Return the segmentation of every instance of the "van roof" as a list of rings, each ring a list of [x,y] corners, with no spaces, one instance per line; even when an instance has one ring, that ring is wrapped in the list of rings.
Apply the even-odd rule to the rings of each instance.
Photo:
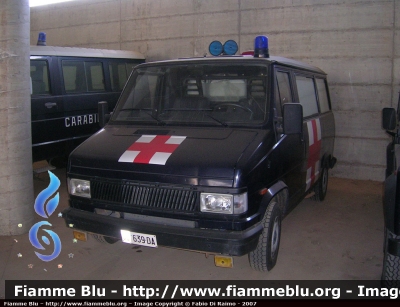
[[[316,66],[314,66],[304,62],[296,60],[283,57],[273,56],[272,56],[268,58],[268,59],[274,62],[275,62],[289,66],[293,67],[300,68],[312,71],[318,72],[324,74],[326,74],[323,70]]]
[[[89,48],[66,47],[48,46],[39,46],[32,45],[30,48],[30,56],[60,56],[83,57],[111,58],[140,59],[145,59],[144,55],[136,51],[118,50],[99,49]]]
[[[172,60],[158,61],[152,62],[148,62],[148,64],[167,63],[173,63],[198,61],[202,62],[203,61],[244,61],[242,60],[251,61],[267,61],[276,63],[296,68],[314,72],[326,75],[324,71],[318,67],[309,64],[301,61],[296,60],[283,57],[275,56],[271,56],[268,58],[254,58],[253,56],[245,55],[236,55],[232,56],[221,56],[201,57],[183,58]]]

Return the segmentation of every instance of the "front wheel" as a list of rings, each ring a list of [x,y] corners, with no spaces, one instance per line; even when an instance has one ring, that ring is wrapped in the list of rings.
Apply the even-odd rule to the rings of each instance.
[[[281,211],[278,203],[275,197],[270,203],[267,208],[266,212],[262,221],[263,225],[263,231],[259,238],[257,246],[255,250],[250,252],[248,256],[250,265],[254,269],[260,271],[269,271],[276,265],[279,249],[280,242],[281,224]]]

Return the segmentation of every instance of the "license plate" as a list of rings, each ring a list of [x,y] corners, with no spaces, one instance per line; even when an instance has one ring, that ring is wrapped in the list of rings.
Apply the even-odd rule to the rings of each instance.
[[[125,230],[121,230],[121,233],[122,241],[126,243],[139,245],[151,247],[158,247],[157,243],[156,236],[147,234],[132,232]]]

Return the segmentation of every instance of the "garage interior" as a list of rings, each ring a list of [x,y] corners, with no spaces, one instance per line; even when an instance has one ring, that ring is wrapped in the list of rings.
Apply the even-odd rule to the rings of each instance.
[[[385,177],[386,147],[390,139],[381,126],[381,111],[383,107],[397,106],[400,88],[400,3],[395,0],[303,0],[299,1],[225,0],[81,0],[29,8],[29,0],[7,0],[0,3],[1,20],[0,59],[0,133],[1,139],[0,160],[4,166],[0,172],[0,300],[4,295],[4,282],[9,279],[36,280],[61,279],[187,279],[210,280],[215,279],[248,280],[377,280],[381,276],[383,253],[383,234],[382,183]],[[251,49],[256,35],[268,35],[270,43],[270,54],[293,58],[319,67],[328,73],[331,101],[336,123],[335,155],[339,161],[331,171],[327,197],[322,203],[307,198],[283,221],[281,243],[277,265],[271,272],[263,273],[251,270],[246,257],[235,257],[232,270],[214,267],[214,259],[203,254],[160,247],[156,249],[134,246],[118,242],[112,245],[100,243],[90,238],[86,243],[72,241],[72,231],[66,227],[63,219],[54,214],[49,220],[62,242],[62,252],[56,260],[46,263],[37,258],[27,235],[30,227],[39,220],[33,211],[34,198],[50,183],[47,173],[33,175],[33,168],[30,158],[30,126],[29,45],[36,45],[38,32],[47,32],[47,45],[130,50],[142,52],[148,61],[203,56],[208,50],[209,43],[215,40],[224,41],[232,39],[239,43],[239,53]],[[65,182],[65,168],[53,171],[61,179],[59,213],[69,205]]]

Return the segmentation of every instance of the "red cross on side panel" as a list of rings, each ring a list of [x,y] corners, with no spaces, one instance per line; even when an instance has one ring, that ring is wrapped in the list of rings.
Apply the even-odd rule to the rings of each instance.
[[[182,136],[154,135],[142,135],[139,139],[130,146],[122,155],[119,159],[119,162],[128,162],[133,163],[152,164],[165,165],[169,157],[184,140],[187,137]]]
[[[307,163],[306,186],[306,191],[311,187],[318,178],[319,174],[320,166],[321,139],[321,128],[319,119],[315,119],[307,122],[307,126],[309,139],[309,154]]]

